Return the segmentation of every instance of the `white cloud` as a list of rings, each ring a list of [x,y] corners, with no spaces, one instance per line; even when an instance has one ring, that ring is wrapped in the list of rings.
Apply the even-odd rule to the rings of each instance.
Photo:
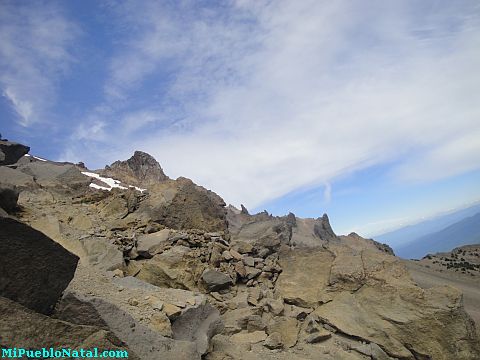
[[[325,182],[324,193],[324,200],[327,204],[328,203],[331,201],[332,194],[332,189],[331,184],[327,182],[326,184]]]
[[[369,6],[348,1],[277,1],[273,2],[237,1],[234,8],[214,9],[182,8],[175,11],[156,2],[148,6],[148,16],[142,6],[117,9],[121,20],[128,25],[131,35],[112,61],[111,74],[107,85],[107,104],[115,98],[126,98],[149,84],[143,93],[162,91],[160,104],[130,111],[131,117],[124,107],[117,107],[127,125],[118,130],[118,119],[105,142],[114,143],[124,151],[138,148],[153,153],[171,176],[187,176],[219,193],[229,202],[254,207],[299,188],[329,183],[337,176],[386,161],[404,159],[398,173],[405,179],[411,174],[436,174],[432,178],[449,176],[480,167],[478,159],[471,155],[479,146],[473,135],[480,131],[478,95],[480,91],[480,31],[478,6],[468,1],[442,6],[426,6],[413,2],[371,2]],[[177,116],[183,125],[151,131],[132,137],[131,132]],[[169,74],[174,78],[166,89],[152,87],[152,77],[164,78]],[[95,156],[98,161],[111,162],[113,158]],[[451,166],[447,172],[442,167],[446,158]]]
[[[474,130],[471,132],[460,136],[438,145],[413,158],[408,160],[396,169],[395,174],[400,180],[415,181],[431,181],[474,170],[479,167],[480,141],[480,130]]]
[[[18,123],[25,127],[39,121],[45,115],[45,111],[55,102],[56,92],[56,82],[65,72],[73,59],[68,49],[79,32],[78,27],[66,19],[62,12],[50,3],[35,3],[23,4],[13,1],[1,1],[0,6],[0,84],[3,94],[9,101],[18,115]]]

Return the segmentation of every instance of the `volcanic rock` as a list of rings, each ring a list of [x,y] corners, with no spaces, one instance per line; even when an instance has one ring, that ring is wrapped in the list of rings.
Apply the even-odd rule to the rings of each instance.
[[[227,230],[227,225],[225,213],[225,204],[222,198],[213,192],[194,184],[191,180],[184,178],[180,178],[176,180],[168,180],[158,184],[152,185],[149,189],[150,193],[147,199],[140,204],[138,212],[152,221],[163,225],[168,228],[180,230],[183,229],[200,229],[208,232],[223,231]]]
[[[331,227],[327,214],[325,214],[320,218],[318,218],[314,226],[314,232],[320,239],[328,241],[336,240],[336,236]]]
[[[38,186],[35,182],[33,176],[24,173],[19,170],[15,169],[5,166],[0,166],[0,184],[14,186],[18,189],[32,189]]]
[[[2,251],[0,251],[0,295],[20,303],[24,306],[44,314],[50,313],[74,275],[77,263],[79,259],[42,233],[17,220],[9,218],[0,218],[0,244],[2,244]]]
[[[293,347],[297,343],[299,330],[298,322],[296,319],[289,317],[276,317],[269,325],[267,330],[268,334],[272,335],[273,333],[277,333],[281,335],[282,343],[284,347],[289,348]]]
[[[87,258],[88,262],[92,265],[104,270],[114,270],[120,268],[124,265],[123,253],[114,245],[104,238],[88,237],[80,240]]]
[[[127,184],[148,187],[155,184],[169,179],[164,173],[159,163],[150,155],[141,151],[135,151],[134,155],[129,159],[125,161],[117,161],[106,167],[101,172],[101,176],[111,177],[118,179]]]
[[[170,229],[164,229],[157,232],[152,233],[139,236],[137,240],[137,245],[136,249],[139,255],[148,258],[152,257],[155,253],[156,249],[160,247],[166,241],[167,241],[170,234]]]
[[[283,347],[282,338],[281,334],[277,332],[274,332],[270,334],[264,342],[264,346],[270,349],[278,349]]]
[[[208,269],[203,273],[202,278],[206,286],[209,291],[217,291],[225,289],[232,285],[232,279],[227,275],[221,272],[212,269]]]
[[[0,184],[0,207],[8,213],[12,213],[17,207],[17,202],[19,194],[18,190],[13,187],[14,186],[4,185]]]
[[[91,179],[80,172],[73,164],[63,163],[56,163],[44,161],[35,161],[17,166],[17,170],[33,177],[39,186],[53,188],[59,192],[63,186],[71,190],[81,191],[82,195],[84,193],[91,181]]]
[[[0,140],[0,165],[6,165],[15,164],[19,159],[30,151],[30,147],[17,143],[4,140]]]
[[[223,324],[218,310],[210,304],[206,304],[188,309],[182,313],[181,317],[175,320],[172,325],[173,334],[173,338],[177,340],[195,341],[197,352],[200,354],[204,354],[208,351],[210,340],[213,336],[219,333],[223,330]]]
[[[125,346],[125,344],[109,331],[95,326],[90,326],[78,325],[63,321],[51,318],[28,309],[15,302],[5,298],[0,297],[0,336],[2,348],[18,348],[31,349],[54,348],[58,349],[58,343],[62,348],[79,349],[90,349],[96,347],[100,349],[119,350],[127,351],[129,359],[138,359],[135,353]]]

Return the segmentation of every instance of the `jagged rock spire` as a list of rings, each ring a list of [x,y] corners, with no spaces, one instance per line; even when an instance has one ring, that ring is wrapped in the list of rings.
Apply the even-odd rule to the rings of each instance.
[[[316,222],[314,226],[314,232],[316,236],[323,240],[329,241],[337,239],[337,237],[332,228],[330,224],[329,219],[327,214],[323,214],[323,216],[317,219],[316,218]]]
[[[138,185],[146,186],[161,182],[169,179],[164,172],[157,160],[147,153],[140,151],[135,151],[132,157],[125,161],[117,161],[110,165],[105,167],[104,174],[119,179],[128,183],[134,183]]]

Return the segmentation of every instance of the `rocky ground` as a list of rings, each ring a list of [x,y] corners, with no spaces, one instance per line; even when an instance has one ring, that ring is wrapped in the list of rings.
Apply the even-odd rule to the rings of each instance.
[[[134,358],[150,359],[477,359],[480,355],[480,344],[473,321],[463,307],[462,294],[452,286],[419,287],[411,278],[404,263],[387,246],[354,234],[338,237],[332,230],[326,215],[316,219],[301,219],[292,214],[277,218],[265,212],[252,215],[244,208],[228,207],[218,195],[184,178],[174,180],[167,177],[156,160],[147,154],[138,151],[128,161],[118,161],[102,170],[93,172],[80,164],[56,163],[26,155],[28,147],[4,156],[0,168],[1,241],[9,246],[0,256],[0,267],[5,263],[0,280],[0,311],[7,313],[11,308],[26,326],[20,327],[4,316],[0,321],[0,345],[43,347],[56,342],[74,347],[93,346],[128,349]],[[38,282],[49,284],[34,304],[21,291],[39,292]],[[55,274],[59,256],[72,259],[61,276]],[[29,232],[32,241],[16,236],[14,226]],[[36,336],[51,327],[53,336],[41,340]],[[34,256],[39,250],[46,261],[36,261]],[[30,244],[37,238],[42,238],[43,243]],[[27,273],[37,274],[31,280]]]
[[[428,255],[419,261],[408,260],[405,263],[415,282],[424,288],[428,288],[440,285],[447,285],[454,286],[460,290],[463,294],[465,309],[474,320],[478,329],[477,333],[480,329],[480,245],[467,245],[455,249],[447,253],[441,253]]]

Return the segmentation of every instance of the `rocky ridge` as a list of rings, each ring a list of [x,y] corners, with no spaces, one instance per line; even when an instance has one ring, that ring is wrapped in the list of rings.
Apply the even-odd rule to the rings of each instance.
[[[423,290],[414,283],[404,265],[387,246],[354,234],[339,237],[332,231],[327,214],[315,219],[301,219],[292,214],[278,218],[265,212],[251,216],[246,208],[227,207],[218,195],[184,178],[173,180],[166,177],[158,162],[145,153],[136,152],[132,158],[124,162],[116,162],[97,174],[121,181],[125,188],[113,188],[108,191],[89,186],[96,180],[82,174],[86,169],[78,165],[45,161],[25,156],[13,164],[0,167],[0,188],[15,192],[19,200],[2,200],[3,218],[42,232],[34,235],[60,245],[67,256],[77,256],[80,260],[71,281],[53,275],[63,295],[51,292],[56,307],[41,314],[0,288],[0,299],[6,308],[13,307],[31,327],[30,333],[17,331],[15,337],[4,337],[11,329],[6,321],[0,322],[0,345],[28,343],[28,336],[46,325],[65,333],[84,332],[78,339],[96,339],[96,343],[124,349],[143,359],[412,359],[477,359],[480,353],[479,339],[472,321],[463,309],[461,293],[449,286]],[[51,270],[26,262],[33,270],[43,274],[53,274]],[[2,227],[2,242],[12,240],[12,233]],[[147,188],[141,192],[128,185]],[[51,300],[41,301],[43,306],[50,304]],[[15,272],[7,276],[13,281]]]

